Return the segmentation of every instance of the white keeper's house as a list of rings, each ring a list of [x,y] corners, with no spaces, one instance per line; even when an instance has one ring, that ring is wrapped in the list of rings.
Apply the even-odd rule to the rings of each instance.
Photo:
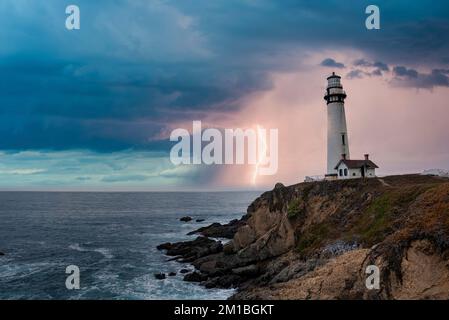
[[[355,160],[350,158],[349,147],[349,142],[346,124],[344,101],[346,97],[346,94],[341,83],[341,77],[334,73],[326,79],[328,82],[324,98],[327,103],[327,172],[325,176],[327,180],[375,177],[375,169],[379,167],[369,159],[369,155],[365,154],[364,159],[360,160]]]
[[[365,160],[356,160],[346,159],[346,155],[342,155],[342,158],[335,167],[335,169],[337,172],[337,179],[347,179],[354,178],[371,177],[375,177],[375,169],[379,167],[369,159],[369,155],[365,154]]]

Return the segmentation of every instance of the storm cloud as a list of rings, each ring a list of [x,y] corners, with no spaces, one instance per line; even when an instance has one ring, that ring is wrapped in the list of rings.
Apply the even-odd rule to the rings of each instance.
[[[325,67],[338,68],[345,68],[345,65],[342,63],[338,62],[331,58],[327,58],[323,60],[320,65]]]
[[[400,86],[409,87],[429,89],[436,87],[449,87],[449,70],[443,69],[434,69],[427,73],[421,73],[416,70],[407,68],[403,66],[396,66],[393,70],[395,77],[393,80],[393,83]]]
[[[212,112],[232,112],[240,107],[239,100],[251,93],[271,89],[270,73],[289,69],[293,58],[315,50],[353,48],[379,58],[373,62],[359,61],[359,66],[373,66],[373,76],[389,70],[386,60],[393,64],[404,57],[425,64],[437,55],[447,55],[449,35],[447,23],[442,23],[448,16],[449,5],[443,1],[434,2],[431,11],[426,4],[410,6],[404,1],[377,3],[384,11],[382,37],[363,28],[365,1],[342,3],[335,1],[285,1],[278,3],[267,1],[180,1],[118,1],[103,3],[78,1],[82,17],[81,30],[70,32],[64,29],[65,5],[58,1],[32,2],[6,0],[0,4],[1,12],[7,12],[0,23],[0,89],[1,105],[0,122],[2,138],[0,149],[63,149],[84,148],[102,151],[132,148],[167,149],[168,145],[158,140],[161,132],[174,121],[191,118],[192,111],[199,116]],[[420,86],[445,85],[445,74],[434,70],[430,75],[419,77]],[[341,68],[345,65],[329,57],[322,62],[324,66]],[[401,39],[401,45],[384,46],[396,39]],[[362,73],[351,70],[350,77],[356,77]],[[394,72],[402,77],[400,68]]]

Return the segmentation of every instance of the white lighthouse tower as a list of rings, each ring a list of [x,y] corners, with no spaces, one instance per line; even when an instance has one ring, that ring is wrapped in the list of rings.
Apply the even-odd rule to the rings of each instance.
[[[350,159],[349,148],[349,144],[347,130],[344,103],[346,94],[341,83],[341,77],[337,75],[333,71],[332,75],[327,78],[328,82],[324,98],[327,103],[327,170],[326,179],[337,179],[338,173],[336,166],[342,158]]]

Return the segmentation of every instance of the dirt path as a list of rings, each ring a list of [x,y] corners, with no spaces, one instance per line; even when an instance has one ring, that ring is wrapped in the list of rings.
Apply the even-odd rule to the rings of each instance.
[[[379,178],[378,179],[383,185],[387,187],[391,187],[391,185],[385,182],[383,179]]]

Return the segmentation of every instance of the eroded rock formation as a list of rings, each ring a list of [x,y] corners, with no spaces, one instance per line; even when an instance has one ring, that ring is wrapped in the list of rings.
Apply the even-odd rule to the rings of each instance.
[[[226,230],[228,237],[233,236],[231,241],[223,246],[219,241],[203,238],[177,244],[167,244],[160,247],[181,261],[190,261],[197,270],[194,278],[207,287],[237,287],[238,291],[232,298],[241,299],[449,299],[449,179],[441,177],[406,175],[385,177],[381,179],[310,182],[286,187],[279,183],[272,191],[264,193],[250,205],[246,216]],[[380,271],[380,289],[368,290],[365,284],[367,275],[365,271],[368,265],[376,265]],[[204,228],[199,232],[206,236],[208,230],[225,230],[219,225],[212,225],[209,229]]]

